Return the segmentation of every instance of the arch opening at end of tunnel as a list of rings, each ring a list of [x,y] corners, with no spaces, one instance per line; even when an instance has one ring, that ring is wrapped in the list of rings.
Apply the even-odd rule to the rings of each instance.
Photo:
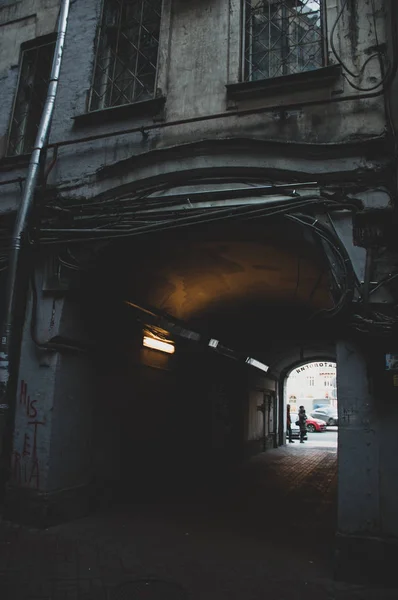
[[[286,371],[280,385],[283,400],[281,404],[282,408],[281,420],[286,437],[286,444],[289,445],[296,442],[304,443],[308,448],[329,448],[337,452],[338,440],[338,423],[337,370],[336,360],[324,356],[298,362]]]

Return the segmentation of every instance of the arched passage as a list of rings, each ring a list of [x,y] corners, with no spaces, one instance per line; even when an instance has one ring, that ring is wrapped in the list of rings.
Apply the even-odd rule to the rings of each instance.
[[[284,426],[281,421],[283,406],[280,383],[285,367],[304,353],[333,352],[330,327],[319,319],[307,320],[316,312],[331,305],[327,265],[323,257],[297,227],[286,225],[271,228],[245,222],[225,227],[197,228],[171,234],[106,247],[92,271],[85,275],[75,297],[85,298],[83,309],[90,334],[97,346],[95,389],[96,393],[95,455],[96,469],[124,483],[143,478],[155,483],[158,477],[181,479],[180,474],[189,471],[187,463],[207,472],[209,465],[235,461],[284,443]],[[162,315],[187,330],[200,334],[200,342],[171,330],[165,332],[175,345],[175,354],[169,357],[142,347],[143,330],[162,329]],[[270,367],[267,374],[247,365],[243,359],[250,356]],[[232,353],[223,353],[208,346],[209,339],[216,339]]]
[[[40,446],[44,477],[33,479],[48,498],[48,488],[56,496],[62,486],[71,488],[93,480],[96,500],[106,493],[160,502],[165,494],[179,497],[190,490],[220,489],[220,481],[226,491],[239,487],[238,502],[252,501],[265,476],[261,465],[249,482],[237,476],[230,488],[222,475],[234,472],[243,460],[266,449],[269,457],[284,441],[282,375],[302,361],[335,356],[335,342],[345,338],[345,316],[324,321],[322,311],[333,306],[330,290],[330,268],[318,244],[302,229],[280,221],[270,224],[258,221],[181,230],[103,246],[93,264],[78,277],[62,304],[61,326],[70,338],[87,337],[91,351],[86,361],[63,353],[54,367],[46,357],[42,365],[51,368],[54,404],[48,407],[52,432]],[[142,348],[143,331],[148,329],[173,340],[176,349],[172,356]],[[258,495],[258,501],[273,499],[275,511],[280,508],[273,494],[281,479]],[[270,367],[266,374],[246,364],[249,356]],[[42,298],[52,327],[54,306]],[[20,457],[14,470],[17,484],[21,482]],[[285,482],[290,482],[293,468],[287,465]],[[221,348],[208,345],[210,340],[219,340]],[[31,473],[39,472],[34,463]]]

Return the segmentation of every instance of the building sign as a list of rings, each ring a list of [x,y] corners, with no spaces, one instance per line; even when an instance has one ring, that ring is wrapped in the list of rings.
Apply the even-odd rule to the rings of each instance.
[[[319,368],[326,368],[330,369],[330,368],[334,369],[336,368],[336,364],[335,363],[327,362],[317,362],[313,363],[309,363],[300,367],[296,369],[296,373],[300,373],[310,369]]]

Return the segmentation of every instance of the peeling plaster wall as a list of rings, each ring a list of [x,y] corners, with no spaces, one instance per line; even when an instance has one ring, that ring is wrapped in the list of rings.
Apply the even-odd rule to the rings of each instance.
[[[56,28],[60,0],[26,0],[17,2],[8,2],[3,6],[0,1],[0,104],[2,108],[0,112],[0,157],[6,153],[6,144],[14,97],[17,85],[20,62],[20,50],[21,44],[47,34],[54,32]]]
[[[238,137],[319,143],[341,142],[383,135],[385,124],[383,102],[380,98],[289,110],[288,105],[292,102],[336,97],[353,93],[342,77],[326,95],[323,89],[308,90],[292,89],[281,95],[272,93],[260,100],[239,103],[239,109],[272,107],[269,112],[258,115],[231,117],[194,123],[150,131],[146,139],[139,132],[86,144],[72,149],[62,149],[57,169],[53,172],[52,183],[79,178],[76,161],[78,155],[81,167],[80,176],[84,176],[105,165],[158,148],[165,148],[202,139]],[[239,0],[206,0],[206,2],[165,1],[164,18],[170,20],[170,31],[161,38],[161,56],[167,47],[168,56],[161,61],[159,77],[166,94],[165,122],[227,112],[228,105],[225,84],[240,80],[241,61],[239,48],[241,43]],[[92,51],[97,23],[98,2],[90,0],[82,5],[73,6],[66,43],[67,50],[62,69],[62,81],[51,136],[51,142],[135,126],[139,127],[153,123],[152,118],[130,118],[121,123],[72,128],[71,117],[85,113],[87,94],[91,84],[93,57]],[[356,11],[359,29],[358,40],[353,55],[347,19],[341,19],[342,30],[337,29],[336,42],[342,57],[353,69],[358,56],[363,57],[364,48],[374,43],[370,29],[370,0],[365,0]],[[363,80],[354,81],[368,87],[370,78],[379,76],[377,60],[370,63]],[[377,16],[379,38],[383,39],[384,15],[382,10]],[[332,24],[338,12],[333,2],[329,2],[328,21]],[[285,103],[288,114],[282,116],[276,107]],[[82,52],[83,39],[86,47]]]
[[[384,172],[385,160],[379,147],[372,152],[363,140],[384,136],[386,124],[382,97],[306,107],[306,102],[332,100],[355,92],[341,76],[331,87],[308,90],[304,87],[269,93],[259,99],[229,100],[225,86],[241,81],[241,0],[164,0],[158,80],[159,91],[166,96],[165,114],[157,117],[156,126],[145,135],[138,130],[155,124],[153,117],[129,117],[119,122],[104,122],[103,118],[93,125],[80,125],[75,118],[85,113],[92,79],[95,40],[100,14],[101,0],[85,0],[72,3],[50,140],[51,144],[135,127],[135,132],[81,144],[61,147],[49,180],[52,192],[73,198],[111,197],[115,189],[129,189],[140,181],[180,171],[215,172],[225,168],[229,175],[242,168],[286,176],[328,178],[337,181]],[[21,400],[17,407],[15,449],[21,457],[14,457],[14,484],[40,491],[82,484],[106,459],[108,472],[112,466],[110,456],[90,457],[91,412],[89,383],[73,359],[56,356],[43,359],[30,340],[29,324],[25,322],[20,373]],[[5,156],[6,140],[17,83],[21,43],[55,30],[59,0],[29,0],[24,2],[0,3],[0,156]],[[370,0],[352,0],[336,31],[336,44],[343,60],[354,70],[359,69],[369,48],[375,44]],[[13,183],[2,188],[0,211],[16,208],[20,197],[19,185]],[[0,160],[0,180],[26,176],[27,165],[17,160],[10,164]],[[27,420],[37,417],[47,425],[37,425],[36,451],[41,461],[39,479],[34,461],[32,439],[29,435]],[[378,61],[373,59],[359,83],[367,88],[380,76]],[[383,0],[374,0],[378,9],[376,20],[380,42],[385,38],[385,13]],[[43,303],[41,323],[51,322],[54,298],[49,295]],[[334,0],[327,0],[329,28],[333,24],[341,5]],[[71,439],[75,449],[68,460],[68,430],[72,430]],[[195,122],[161,126],[181,119],[199,119]],[[252,110],[253,114],[228,116],[236,111]],[[20,471],[16,460],[27,464],[27,473]],[[80,390],[73,386],[73,375],[81,382]],[[221,402],[223,395],[216,390],[213,396]],[[62,313],[64,300],[56,299]],[[151,412],[147,405],[143,412],[148,418]],[[221,113],[224,117],[202,119]],[[27,394],[35,404],[27,405]],[[106,421],[103,417],[102,427],[106,432]],[[50,455],[57,458],[50,465]],[[285,367],[282,358],[278,368]],[[331,64],[336,59],[329,53]]]
[[[204,139],[245,137],[260,140],[293,141],[318,144],[340,143],[383,135],[385,128],[383,101],[379,98],[289,109],[289,103],[349,95],[353,91],[341,77],[329,91],[321,88],[310,91],[298,88],[282,93],[268,93],[264,98],[239,102],[239,110],[269,106],[270,110],[257,115],[229,117],[151,130],[145,138],[139,132],[61,149],[57,164],[50,177],[50,184],[59,188],[72,183],[79,188],[82,181],[102,167],[159,148],[165,148]],[[241,75],[241,25],[240,0],[173,1],[164,0],[158,80],[159,90],[166,95],[165,122],[229,112],[225,84],[239,82]],[[86,112],[93,71],[95,38],[100,14],[100,0],[72,3],[50,142],[54,143],[100,133],[153,124],[153,118],[133,116],[120,122],[81,126],[74,125],[73,118]],[[58,2],[33,0],[0,7],[0,23],[11,39],[0,63],[2,115],[0,119],[0,135],[3,140],[3,153],[17,77],[20,43],[35,36],[54,30]],[[334,39],[342,58],[351,69],[357,70],[367,54],[367,49],[375,44],[370,0],[352,1],[340,21]],[[366,87],[380,76],[378,60],[369,63],[363,78],[354,81]],[[385,39],[385,9],[381,0],[375,0],[379,9],[376,15],[379,40]],[[333,0],[327,0],[329,30],[337,15],[338,7]],[[148,156],[150,170],[156,171],[155,157]],[[104,181],[96,186],[95,194],[107,187]],[[12,174],[23,174],[25,170],[16,167]],[[10,204],[17,189],[9,190]],[[350,29],[354,20],[357,26],[353,36]],[[281,103],[288,112],[282,114],[278,108]],[[87,191],[83,185],[79,192],[84,196]],[[22,20],[16,23],[10,21],[16,16]],[[287,169],[294,170],[294,159]],[[330,62],[336,61],[329,51]]]
[[[388,350],[380,339],[372,344],[364,343],[360,349],[356,344],[345,341],[337,342],[337,384],[339,417],[338,462],[338,510],[337,569],[339,576],[351,579],[360,576],[365,577],[364,568],[371,567],[378,561],[382,570],[386,561],[391,561],[390,566],[394,564],[396,543],[398,535],[398,521],[396,511],[398,492],[396,473],[396,459],[398,448],[397,436],[392,431],[398,416],[397,389],[393,384],[393,373],[385,371],[384,352]],[[375,577],[371,570],[366,577],[371,580]]]
[[[11,485],[39,492],[47,490],[49,469],[51,440],[53,433],[54,400],[56,381],[60,358],[59,354],[44,352],[38,349],[32,340],[30,333],[30,317],[32,309],[32,296],[29,294],[26,310],[27,319],[25,321],[22,337],[16,405]],[[38,332],[40,340],[47,340],[50,335],[55,335],[59,327],[64,305],[63,299],[45,298],[39,291],[38,318],[39,323]],[[37,275],[37,284],[40,290],[43,280],[43,271]]]
[[[397,392],[393,386],[392,373],[384,370],[383,354],[380,342],[376,348],[365,345],[360,350],[355,344],[340,341],[337,345],[337,358],[338,362],[337,381],[339,404],[339,529],[342,534],[363,535],[398,536],[398,521],[396,517],[396,500],[398,496],[398,486],[394,473],[396,469],[397,439],[393,434],[392,429],[398,415]]]

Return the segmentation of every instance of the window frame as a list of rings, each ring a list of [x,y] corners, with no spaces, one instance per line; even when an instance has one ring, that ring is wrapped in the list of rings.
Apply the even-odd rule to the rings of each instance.
[[[10,153],[10,145],[15,113],[22,78],[24,55],[31,50],[45,46],[53,45],[53,56],[52,61],[53,61],[57,37],[56,32],[35,38],[22,43],[20,47],[18,66],[18,74],[9,122],[6,141],[6,145],[5,158],[10,159],[17,159],[22,156],[30,156],[32,150],[26,152],[24,147],[22,152],[15,153],[17,152]],[[23,137],[23,144],[25,145],[24,135]],[[47,83],[50,84],[50,78]]]
[[[271,81],[280,78],[317,71],[320,69],[330,66],[328,50],[328,25],[327,18],[328,8],[327,4],[328,0],[319,0],[322,4],[321,17],[322,39],[322,44],[321,48],[322,52],[322,65],[316,69],[299,71],[295,73],[278,74],[271,77],[255,79],[251,77],[247,77],[246,71],[247,67],[246,52],[246,40],[247,36],[246,19],[247,0],[241,0],[241,12],[242,16],[241,23],[241,39],[240,78],[240,83],[253,83],[257,81]],[[279,0],[282,2],[285,0]]]
[[[98,62],[101,39],[102,27],[106,0],[101,0],[101,7],[99,13],[99,18],[96,31],[94,50],[95,54],[92,69],[91,84],[87,94],[86,111],[87,115],[98,112],[116,110],[120,109],[123,107],[130,107],[142,103],[151,102],[157,98],[159,94],[158,91],[159,69],[160,47],[162,32],[162,22],[164,18],[164,10],[165,0],[161,0],[160,18],[159,27],[159,35],[156,60],[156,71],[154,83],[154,89],[151,98],[139,99],[127,103],[104,106],[97,108],[91,108],[93,102],[94,86]]]

